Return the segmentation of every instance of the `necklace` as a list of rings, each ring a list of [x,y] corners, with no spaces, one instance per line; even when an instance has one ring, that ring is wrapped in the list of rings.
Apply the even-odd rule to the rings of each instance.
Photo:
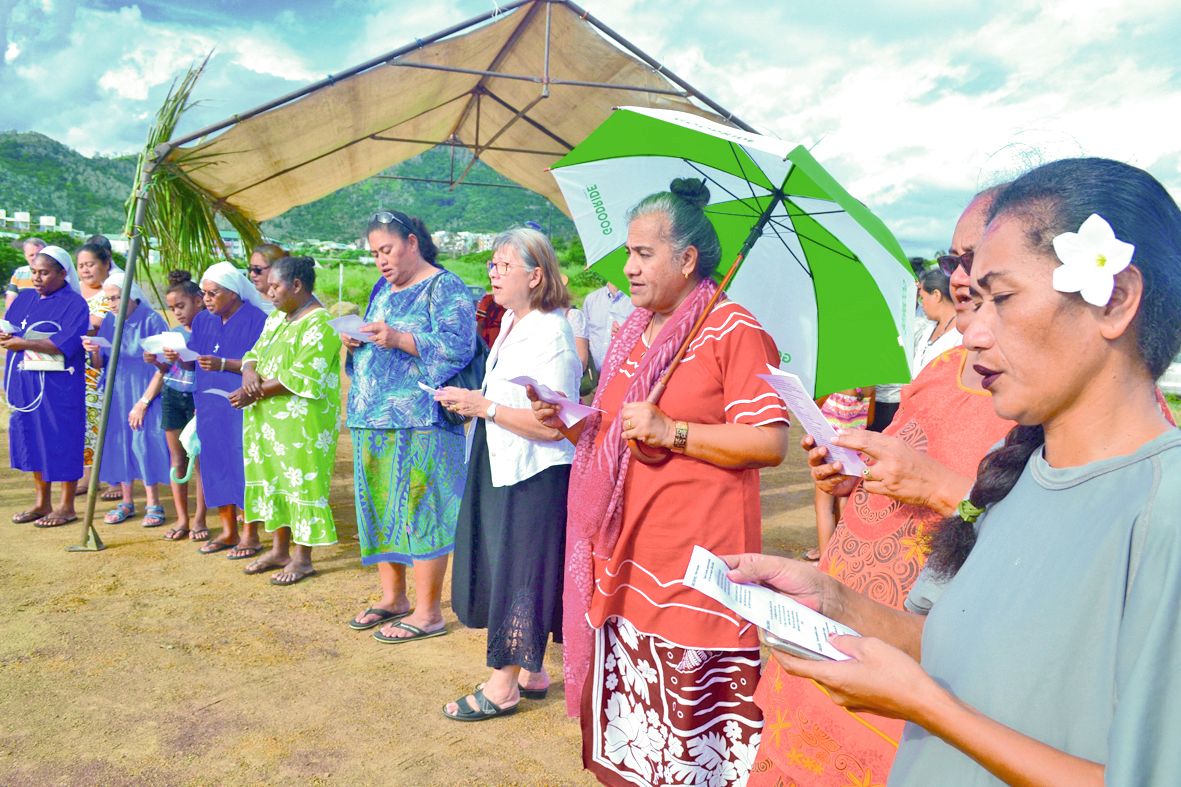
[[[294,322],[298,316],[315,304],[316,304],[316,300],[313,298],[309,298],[303,305],[286,317],[286,322]]]
[[[954,315],[943,323],[937,326],[937,330],[933,332],[930,338],[927,342],[927,346],[931,346],[936,341],[945,333],[950,324],[954,319]]]

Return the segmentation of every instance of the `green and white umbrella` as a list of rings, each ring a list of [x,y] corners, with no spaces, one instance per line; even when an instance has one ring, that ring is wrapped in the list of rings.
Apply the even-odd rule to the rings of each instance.
[[[626,212],[645,196],[666,189],[674,177],[703,177],[711,193],[706,212],[718,232],[723,256],[717,275],[720,281],[737,261],[741,266],[726,289],[730,297],[752,311],[774,339],[781,353],[780,368],[798,375],[815,396],[864,385],[910,381],[908,354],[900,337],[909,337],[915,314],[914,276],[898,242],[879,219],[841,187],[802,146],[793,148],[780,140],[744,132],[680,112],[626,107],[616,109],[608,119],[550,169],[565,197],[586,252],[588,265],[626,291]]]

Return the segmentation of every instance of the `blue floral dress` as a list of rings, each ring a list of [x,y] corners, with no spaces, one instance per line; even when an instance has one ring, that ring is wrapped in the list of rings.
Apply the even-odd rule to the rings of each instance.
[[[356,506],[362,561],[366,565],[385,562],[407,564],[448,554],[453,550],[457,517],[465,482],[463,429],[442,419],[440,407],[419,383],[436,389],[469,363],[476,348],[475,311],[467,288],[456,274],[443,271],[405,289],[394,291],[383,278],[374,286],[364,320],[384,323],[414,336],[418,356],[366,343],[351,354],[347,367],[351,377],[347,422],[353,439]]]

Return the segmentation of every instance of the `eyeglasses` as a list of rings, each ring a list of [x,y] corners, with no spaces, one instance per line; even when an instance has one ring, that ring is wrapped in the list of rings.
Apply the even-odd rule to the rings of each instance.
[[[270,266],[260,266],[252,265],[248,267],[249,273],[256,275],[260,275],[270,270]]]
[[[212,299],[219,297],[225,291],[221,290],[203,290],[202,292],[205,297]]]
[[[494,270],[498,276],[503,276],[507,275],[508,271],[514,267],[527,268],[528,266],[522,265],[514,266],[512,263],[504,261],[490,261],[486,267],[488,276],[491,276]]]
[[[974,253],[971,249],[959,255],[950,254],[942,255],[937,258],[937,264],[942,271],[949,276],[953,275],[957,267],[963,267],[965,273],[970,275]]]
[[[405,222],[392,212],[382,211],[374,214],[371,218],[370,222],[377,222],[381,224],[386,224],[397,223],[407,230],[408,233],[414,234],[414,230]]]

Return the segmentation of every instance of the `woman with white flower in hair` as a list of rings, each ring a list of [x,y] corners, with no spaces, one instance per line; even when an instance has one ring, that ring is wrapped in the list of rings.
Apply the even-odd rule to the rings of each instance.
[[[1181,211],[1162,185],[1142,170],[1105,159],[1072,159],[1044,165],[1015,180],[997,196],[970,271],[978,305],[964,338],[999,416],[1019,423],[982,462],[968,497],[937,531],[928,565],[907,598],[907,612],[883,607],[802,563],[758,555],[731,556],[731,579],[763,582],[855,628],[863,637],[832,637],[832,644],[852,657],[846,662],[809,662],[774,651],[786,671],[819,682],[840,705],[909,721],[891,772],[890,784],[1173,784],[1181,770],[1181,752],[1172,739],[1181,722],[1181,626],[1181,436],[1157,406],[1155,382],[1181,346]]]
[[[242,387],[230,394],[230,403],[243,410],[243,436],[245,483],[245,517],[248,522],[261,523],[274,537],[271,550],[246,566],[245,574],[281,569],[271,580],[274,585],[289,586],[315,574],[311,558],[312,547],[336,544],[336,532],[329,499],[340,415],[340,338],[328,323],[330,316],[313,295],[315,268],[311,257],[283,257],[271,265],[268,296],[276,308],[268,318],[256,345],[242,358]]]

